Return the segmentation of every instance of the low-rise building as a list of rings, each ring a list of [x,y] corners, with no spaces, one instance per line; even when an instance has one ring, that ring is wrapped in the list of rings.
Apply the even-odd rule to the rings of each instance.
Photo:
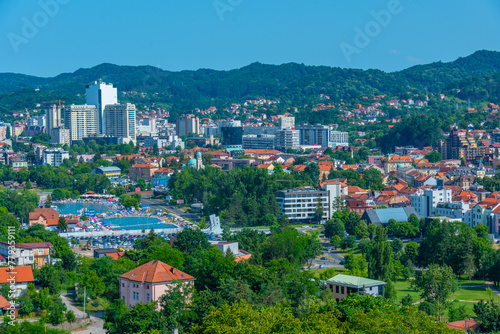
[[[148,182],[150,182],[154,175],[154,172],[159,168],[151,164],[133,164],[129,169],[129,173],[130,179],[135,181],[142,178],[143,179]]]
[[[354,293],[358,293],[362,292],[373,296],[384,295],[384,285],[388,283],[385,282],[361,277],[339,274],[331,278],[326,281],[327,287],[332,293],[337,302],[346,298],[349,294]]]
[[[121,169],[119,167],[113,166],[105,167],[101,166],[92,170],[91,173],[93,174],[100,175],[98,174],[105,175],[109,180],[114,180],[120,177],[121,173]]]
[[[47,228],[48,227],[57,227],[59,219],[59,213],[55,209],[49,208],[36,208],[34,212],[29,212],[29,225],[32,226],[35,224],[40,224]]]
[[[53,250],[53,245],[49,242],[27,243],[22,243],[14,244],[14,249],[10,249],[9,253],[9,244],[6,242],[0,242],[0,254],[10,261],[8,262],[13,262],[19,266],[25,266],[27,265],[37,267],[39,268],[51,262],[51,254]]]
[[[18,299],[24,291],[28,289],[28,284],[34,282],[34,278],[31,266],[19,266],[15,267],[0,267],[0,285],[7,284],[14,287],[13,293]]]
[[[49,164],[54,167],[58,167],[62,164],[65,159],[69,159],[69,152],[64,150],[58,147],[56,148],[45,149],[42,154],[42,163],[45,164]]]
[[[138,303],[146,303],[159,300],[159,298],[172,288],[172,283],[174,280],[181,281],[185,284],[193,285],[195,280],[194,277],[171,266],[160,261],[153,260],[138,267],[120,276],[119,277],[119,296],[129,308]]]

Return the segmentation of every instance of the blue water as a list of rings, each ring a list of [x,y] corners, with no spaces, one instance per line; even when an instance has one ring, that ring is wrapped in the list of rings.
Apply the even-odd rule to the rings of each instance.
[[[69,203],[65,204],[55,204],[58,208],[58,212],[61,214],[70,214],[77,215],[79,210],[83,209],[81,208],[86,208],[94,211],[95,213],[96,214],[109,212],[113,212],[116,210],[113,210],[112,206],[102,205],[104,204],[90,203]]]
[[[166,224],[162,223],[159,219],[151,217],[119,217],[117,218],[113,218],[101,219],[101,222],[114,229],[119,230],[131,230],[138,229],[136,230],[147,229],[145,230],[152,229],[177,228],[177,226],[170,224]]]

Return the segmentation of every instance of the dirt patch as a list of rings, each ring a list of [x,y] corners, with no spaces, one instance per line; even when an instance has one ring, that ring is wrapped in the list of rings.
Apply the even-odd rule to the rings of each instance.
[[[47,327],[52,328],[68,330],[72,330],[80,328],[87,326],[91,323],[91,319],[87,318],[85,319],[76,319],[76,321],[71,323],[69,322],[65,322],[56,326],[54,326],[50,324],[46,324]]]

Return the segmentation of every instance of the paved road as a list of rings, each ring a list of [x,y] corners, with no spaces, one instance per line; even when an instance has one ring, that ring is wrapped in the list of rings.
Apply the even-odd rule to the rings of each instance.
[[[97,334],[106,334],[106,332],[103,328],[104,323],[102,318],[102,314],[90,314],[91,323],[83,329],[81,330],[72,331],[73,334],[90,334],[88,333]],[[61,299],[65,304],[68,310],[72,310],[74,313],[76,318],[84,318],[84,313],[73,305],[72,301],[69,299],[67,294],[61,294]]]

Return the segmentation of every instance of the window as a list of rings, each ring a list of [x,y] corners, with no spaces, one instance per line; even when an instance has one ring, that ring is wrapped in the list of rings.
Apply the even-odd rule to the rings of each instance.
[[[341,294],[344,294],[344,287],[341,287]]]
[[[149,302],[150,300],[150,296],[148,292],[147,297],[147,301],[145,302]]]
[[[336,298],[336,302],[339,302],[339,298]]]
[[[147,289],[150,289],[150,287],[151,286],[147,285]]]
[[[339,286],[336,286],[336,293],[339,293]]]
[[[122,287],[125,287],[125,285],[126,284],[122,283]]]

